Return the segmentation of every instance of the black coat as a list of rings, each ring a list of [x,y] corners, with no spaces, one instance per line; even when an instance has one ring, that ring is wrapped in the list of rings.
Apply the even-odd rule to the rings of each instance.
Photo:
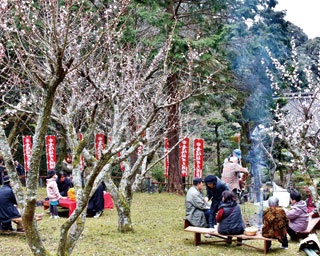
[[[229,190],[228,186],[217,177],[217,182],[215,188],[213,189],[207,186],[206,186],[208,201],[212,200],[211,207],[211,212],[215,214],[218,210],[218,208],[222,200],[222,192],[226,190]]]
[[[87,214],[90,215],[95,215],[96,213],[104,210],[104,192],[105,186],[103,182],[98,186],[98,187],[95,192],[90,199],[88,203],[87,210]]]
[[[23,167],[20,163],[15,167],[19,176],[24,175],[25,175],[25,172]]]
[[[60,195],[66,197],[67,195],[68,190],[72,187],[73,187],[73,184],[71,180],[67,177],[66,177],[64,181],[59,181],[58,177],[57,180],[56,180],[58,188]]]
[[[240,207],[239,206],[236,202],[228,202],[226,203],[222,203],[219,208],[219,209],[223,208],[224,211],[222,219],[218,226],[218,232],[221,234],[241,234],[244,232],[245,226],[242,216]]]
[[[5,223],[11,222],[11,219],[21,217],[21,216],[18,210],[15,205],[17,204],[17,202],[14,194],[9,184],[5,183],[0,189],[0,222]]]

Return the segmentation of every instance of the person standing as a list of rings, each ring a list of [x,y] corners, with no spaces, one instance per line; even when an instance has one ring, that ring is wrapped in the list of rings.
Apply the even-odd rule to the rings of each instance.
[[[309,216],[306,202],[301,200],[301,193],[295,190],[290,191],[290,198],[291,208],[290,210],[286,212],[286,214],[289,220],[289,226],[287,229],[287,231],[292,240],[295,241],[297,240],[297,234],[295,233],[303,231],[308,227]]]
[[[47,181],[47,188],[46,186],[47,192],[47,196],[49,199],[49,207],[51,216],[49,217],[55,219],[59,218],[58,213],[58,209],[57,207],[59,203],[59,199],[63,198],[59,192],[59,191],[56,180],[57,178],[56,172],[53,170],[49,170],[48,173],[46,181]]]
[[[213,175],[209,175],[205,177],[204,181],[206,185],[206,189],[207,193],[205,200],[207,202],[211,200],[210,214],[209,221],[209,228],[213,228],[216,223],[216,219],[215,217],[218,210],[218,208],[222,200],[222,192],[226,190],[229,190],[229,187],[217,177]]]
[[[210,208],[205,201],[205,199],[203,196],[203,182],[201,178],[194,178],[193,182],[193,186],[188,190],[186,197],[186,218],[190,223],[192,226],[201,227],[207,227],[207,224],[210,213]]]
[[[227,162],[229,162],[231,157],[236,157],[237,159],[237,163],[241,165],[241,157],[242,159],[241,150],[239,149],[234,149],[232,153],[233,154],[231,154],[227,157],[224,159],[223,168]]]
[[[238,158],[236,157],[231,157],[228,162],[224,165],[221,180],[226,183],[230,190],[234,192],[236,195],[241,192],[240,184],[241,174],[243,174],[248,175],[249,173],[247,169],[242,167],[238,162]]]
[[[16,170],[18,174],[18,176],[26,175],[25,174],[25,172],[23,166],[16,160],[15,159],[14,163]]]
[[[71,154],[67,153],[65,158],[62,162],[62,170],[66,173],[68,177],[72,176],[72,158]]]
[[[153,195],[155,191],[155,186],[153,182],[153,179],[152,174],[147,173],[146,178],[147,186],[147,190],[148,194],[152,193]]]
[[[235,195],[230,191],[226,190],[222,192],[222,202],[219,207],[219,209],[217,213],[216,220],[219,223],[218,228],[218,232],[223,235],[230,234],[236,235],[241,234],[244,232],[245,226],[242,216],[240,206],[237,204]]]
[[[273,238],[278,239],[278,240],[281,244],[281,248],[285,249],[289,249],[288,248],[287,229],[289,224],[289,220],[284,210],[280,207],[279,206],[279,198],[273,196],[268,199],[268,203],[269,207],[263,211],[263,221],[262,236],[269,238]]]

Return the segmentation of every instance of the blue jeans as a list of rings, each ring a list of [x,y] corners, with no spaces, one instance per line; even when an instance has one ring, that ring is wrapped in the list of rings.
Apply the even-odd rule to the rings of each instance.
[[[56,216],[58,216],[58,207],[57,207],[59,203],[58,201],[53,201],[55,202],[50,202],[49,210],[50,210],[51,215]]]
[[[152,184],[152,182],[150,178],[147,178],[147,187],[148,193],[152,192],[153,194],[155,191],[154,184]]]
[[[205,210],[204,214],[205,212],[206,221],[207,219],[208,228],[213,228],[215,224],[215,222],[213,218],[213,214],[211,210],[209,209],[207,210]]]

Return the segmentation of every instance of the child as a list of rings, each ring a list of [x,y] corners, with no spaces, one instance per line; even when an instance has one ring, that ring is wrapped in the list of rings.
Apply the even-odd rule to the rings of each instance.
[[[48,175],[46,180],[47,182],[47,197],[48,197],[50,202],[50,206],[49,206],[51,217],[49,218],[55,218],[55,219],[59,218],[58,213],[58,209],[57,207],[59,203],[59,199],[64,198],[60,195],[56,181],[57,177],[57,176],[54,170],[49,170]]]

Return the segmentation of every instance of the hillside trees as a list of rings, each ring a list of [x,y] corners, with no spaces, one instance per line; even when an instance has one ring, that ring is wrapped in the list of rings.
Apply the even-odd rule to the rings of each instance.
[[[228,1],[179,1],[170,1],[165,2],[165,8],[169,19],[177,22],[176,27],[177,32],[173,42],[173,46],[168,57],[169,64],[171,68],[171,73],[168,77],[168,95],[173,99],[179,96],[179,91],[185,86],[183,82],[185,74],[190,74],[194,85],[200,84],[209,77],[209,85],[206,89],[204,95],[208,95],[225,88],[226,84],[224,81],[228,75],[227,68],[217,47],[223,38],[223,25],[228,16]],[[170,127],[168,133],[169,147],[171,150],[169,156],[169,167],[168,184],[167,191],[183,194],[182,179],[179,164],[179,149],[178,144],[180,136],[189,132],[188,125],[181,125],[182,115],[188,107],[186,105],[195,100],[191,99],[183,106],[174,105],[169,110],[169,123]],[[194,49],[193,53],[196,57],[192,70],[185,59],[189,45]]]

